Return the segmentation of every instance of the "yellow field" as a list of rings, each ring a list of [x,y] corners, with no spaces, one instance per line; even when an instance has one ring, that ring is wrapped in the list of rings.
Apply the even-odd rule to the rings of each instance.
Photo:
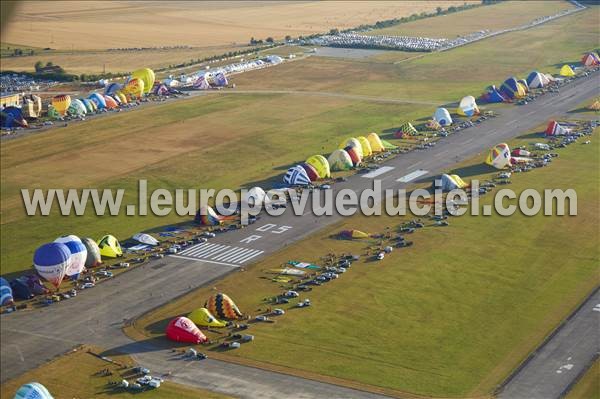
[[[74,2],[63,1],[53,2],[31,1],[20,3],[12,20],[3,33],[3,42],[53,49],[93,49],[187,45],[196,46],[245,44],[253,37],[257,38],[295,36],[327,31],[332,28],[348,28],[363,24],[434,10],[439,6],[446,8],[452,5],[461,5],[463,1],[340,1],[276,2],[186,2],[182,1],[164,2],[119,1],[103,2],[98,1]]]

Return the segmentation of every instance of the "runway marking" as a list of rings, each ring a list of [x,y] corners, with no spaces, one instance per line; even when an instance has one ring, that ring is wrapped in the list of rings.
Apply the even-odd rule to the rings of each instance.
[[[170,257],[171,257],[188,260],[200,262],[204,262],[208,263],[215,264],[232,267],[237,268],[241,267],[242,266],[223,262],[221,262],[213,261],[209,260],[190,257],[178,255],[170,255]]]
[[[600,312],[600,304],[596,304],[593,308],[592,310],[598,312]]]
[[[394,167],[388,166],[384,166],[370,172],[366,174],[362,175],[362,177],[367,178],[374,178],[378,176],[388,172],[394,169]]]
[[[18,330],[7,328],[3,328],[3,331],[6,331],[11,332],[17,334],[34,336],[35,337],[52,340],[64,342],[71,344],[78,344],[79,342],[72,340],[61,338],[50,336],[43,334],[35,333],[28,331]]]
[[[507,126],[512,125],[518,122],[516,121],[518,120],[512,120],[506,123]]]
[[[184,250],[172,256],[179,257],[184,259],[200,261],[205,261],[210,263],[221,264],[232,267],[237,267],[247,261],[263,253],[265,251],[251,248],[241,247],[206,242],[204,243],[198,244]]]
[[[425,175],[430,172],[426,171],[428,170],[419,169],[404,176],[396,180],[398,182],[407,183],[421,176]]]

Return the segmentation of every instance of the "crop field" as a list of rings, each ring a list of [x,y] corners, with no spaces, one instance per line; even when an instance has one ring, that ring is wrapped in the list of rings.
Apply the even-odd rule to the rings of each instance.
[[[380,61],[365,62],[313,57],[258,71],[234,76],[237,89],[160,105],[152,104],[135,111],[107,116],[15,140],[3,142],[0,151],[2,195],[1,266],[2,274],[23,270],[29,267],[32,253],[37,246],[67,232],[85,236],[99,237],[109,232],[119,237],[127,237],[138,231],[189,219],[176,216],[160,217],[93,216],[89,211],[82,217],[64,217],[55,213],[45,218],[26,217],[20,194],[21,188],[125,188],[124,204],[136,203],[137,179],[148,178],[150,187],[173,188],[234,188],[259,184],[281,173],[291,164],[316,153],[327,153],[336,147],[341,138],[373,131],[382,132],[408,120],[417,120],[429,117],[438,105],[455,102],[464,95],[481,93],[485,86],[513,74],[522,75],[532,69],[553,70],[564,61],[578,60],[582,51],[595,47],[598,30],[594,12],[587,11],[522,33],[513,33],[447,52],[433,54],[398,64]],[[490,54],[503,51],[505,47],[514,49],[507,62],[492,62]],[[302,95],[302,91],[333,92],[342,96]],[[548,44],[516,46],[517,41],[536,42],[526,38],[535,38]],[[407,100],[407,103],[381,103],[378,98]],[[283,91],[276,95],[269,90]]]
[[[600,143],[597,129],[590,145],[576,144],[560,151],[560,157],[549,167],[514,176],[510,188],[519,193],[528,187],[541,191],[547,187],[577,190],[578,216],[571,217],[525,216],[519,213],[510,217],[492,216],[465,216],[451,219],[448,227],[436,227],[428,220],[424,228],[406,237],[415,242],[413,247],[396,250],[380,262],[368,260],[366,247],[379,247],[376,239],[349,241],[333,239],[333,235],[344,229],[359,229],[372,234],[393,231],[409,217],[373,217],[355,216],[282,250],[239,273],[232,274],[142,317],[128,332],[134,336],[154,337],[163,335],[167,320],[201,306],[216,291],[228,293],[244,313],[255,315],[265,311],[269,305],[266,300],[289,287],[271,280],[267,271],[292,260],[321,264],[323,256],[332,252],[360,254],[363,258],[337,279],[300,296],[310,298],[312,305],[309,309],[294,309],[289,305],[281,305],[287,312],[273,323],[254,323],[251,329],[257,340],[231,352],[220,352],[215,348],[208,353],[234,361],[319,379],[338,378],[335,382],[351,381],[388,390],[392,394],[404,397],[406,393],[437,397],[475,397],[488,395],[597,283],[600,259],[597,247],[600,217],[598,198],[600,188],[595,183],[600,177]],[[452,171],[467,180],[491,178],[498,172],[484,165],[480,156],[459,165]],[[529,143],[533,133],[543,130],[542,126],[508,143],[515,146]],[[563,251],[564,243],[577,241],[577,252]],[[481,198],[481,204],[490,204],[494,200],[490,194]]]
[[[426,37],[451,39],[455,37],[483,30],[497,31],[516,27],[526,24],[539,17],[553,15],[560,11],[575,8],[569,1],[511,1],[446,15],[415,21],[386,28],[372,30],[366,34],[375,35],[422,36]]]
[[[133,393],[117,388],[113,388],[107,385],[111,382],[119,382],[128,375],[129,368],[136,365],[129,356],[123,355],[111,356],[112,360],[128,367],[128,369],[123,369],[119,366],[102,360],[86,351],[90,350],[95,353],[101,353],[100,348],[83,347],[78,350],[59,357],[15,379],[2,384],[0,391],[0,396],[4,398],[12,398],[19,387],[23,384],[33,381],[41,382],[51,393],[55,399],[89,398],[118,399],[126,398],[185,399],[225,399],[225,396],[210,392],[191,388],[168,382],[163,383],[159,389],[131,394]],[[112,375],[102,375],[102,369],[108,369]]]
[[[11,22],[3,34],[3,41],[18,44],[44,48],[65,49],[98,49],[132,47],[149,47],[183,45],[197,46],[246,44],[251,38],[264,39],[270,36],[281,40],[287,35],[297,36],[328,31],[332,28],[348,28],[380,20],[406,16],[424,11],[431,12],[439,6],[463,5],[464,1],[406,1],[398,2],[374,1],[320,2],[315,1],[297,2],[258,2],[251,4],[240,1],[215,2],[136,2],[122,1],[108,2],[93,1],[77,4],[66,0],[42,4],[21,2]]]

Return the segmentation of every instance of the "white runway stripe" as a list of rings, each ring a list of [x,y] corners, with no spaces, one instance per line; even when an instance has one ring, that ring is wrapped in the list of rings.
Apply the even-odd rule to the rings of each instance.
[[[258,251],[248,256],[237,261],[236,263],[240,263],[240,264],[245,262],[259,255],[265,251]]]
[[[362,176],[362,177],[367,178],[374,178],[380,175],[388,172],[394,169],[394,167],[388,166],[384,166],[363,175]]]
[[[263,253],[264,251],[255,249],[206,242],[195,245],[182,251],[176,255],[171,255],[179,258],[193,260],[204,261],[210,263],[220,264],[236,267],[249,260]]]
[[[419,169],[402,177],[396,180],[399,182],[407,183],[421,176],[425,175],[430,172],[422,169]]]
[[[237,253],[240,249],[241,248],[233,247],[229,247],[229,248],[227,251],[219,253],[217,256],[214,256],[210,259],[220,260],[226,257],[227,257],[233,253]]]
[[[254,252],[257,250],[249,249],[245,249],[245,250],[238,253],[233,257],[229,259],[227,259],[227,261],[232,262],[237,262],[249,254]]]
[[[245,248],[240,248],[234,252],[230,254],[225,255],[225,257],[221,260],[229,262],[242,257],[244,253],[245,254],[249,252],[254,251],[253,249]]]

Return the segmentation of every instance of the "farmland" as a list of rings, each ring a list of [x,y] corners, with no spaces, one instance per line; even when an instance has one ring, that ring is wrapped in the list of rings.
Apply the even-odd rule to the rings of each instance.
[[[314,57],[263,70],[235,76],[233,80],[240,90],[258,90],[254,93],[210,94],[162,105],[152,104],[137,111],[112,115],[4,143],[1,149],[2,183],[2,227],[1,254],[2,274],[28,268],[34,247],[58,235],[71,232],[86,236],[98,237],[108,232],[123,238],[144,229],[181,221],[180,217],[94,217],[89,212],[83,217],[64,217],[56,214],[43,218],[26,218],[20,196],[20,188],[74,188],[93,187],[126,189],[125,203],[135,203],[135,188],[139,178],[147,178],[151,187],[173,188],[198,187],[236,187],[262,182],[279,174],[289,165],[315,153],[326,153],[336,147],[341,138],[371,131],[381,132],[407,120],[417,120],[429,117],[437,105],[454,102],[464,95],[480,93],[487,84],[501,81],[511,74],[521,75],[534,68],[551,72],[564,62],[579,59],[581,51],[595,47],[598,30],[594,12],[590,10],[522,33],[509,34],[458,49],[396,64],[388,60],[352,61]],[[302,91],[336,92],[340,97],[302,95]],[[408,103],[384,103],[375,101],[379,98],[400,99]],[[345,94],[372,96],[376,100],[357,99]],[[503,62],[495,62],[492,54],[501,53]],[[268,90],[284,90],[274,95]],[[527,45],[515,46],[524,41]]]
[[[221,357],[270,369],[283,370],[312,378],[339,378],[390,390],[392,394],[402,396],[408,393],[438,397],[475,397],[489,394],[595,285],[600,262],[598,251],[598,189],[600,143],[595,132],[591,146],[577,145],[560,151],[560,158],[550,167],[515,176],[511,188],[518,193],[525,189],[574,188],[578,197],[578,215],[574,217],[528,217],[518,213],[509,218],[494,215],[489,217],[467,216],[452,219],[448,227],[433,227],[431,222],[411,236],[414,247],[397,250],[380,262],[365,261],[365,248],[378,246],[375,240],[347,242],[331,238],[340,230],[358,228],[372,234],[395,230],[405,218],[355,216],[282,250],[240,273],[235,273],[146,315],[137,321],[129,333],[154,337],[162,335],[167,321],[176,315],[184,314],[199,306],[216,290],[229,294],[244,312],[255,315],[267,308],[266,299],[283,291],[286,284],[272,282],[267,271],[290,260],[321,263],[324,255],[332,252],[361,254],[363,258],[338,279],[307,294],[313,304],[309,309],[292,309],[290,305],[281,305],[288,313],[273,324],[254,324],[251,329],[257,340]],[[487,180],[496,173],[481,165],[481,155],[459,165],[452,171],[467,179]],[[510,142],[511,146],[527,144],[540,127]],[[577,240],[577,255],[563,250],[564,244],[572,241]],[[492,203],[492,197],[481,198],[482,205]]]

